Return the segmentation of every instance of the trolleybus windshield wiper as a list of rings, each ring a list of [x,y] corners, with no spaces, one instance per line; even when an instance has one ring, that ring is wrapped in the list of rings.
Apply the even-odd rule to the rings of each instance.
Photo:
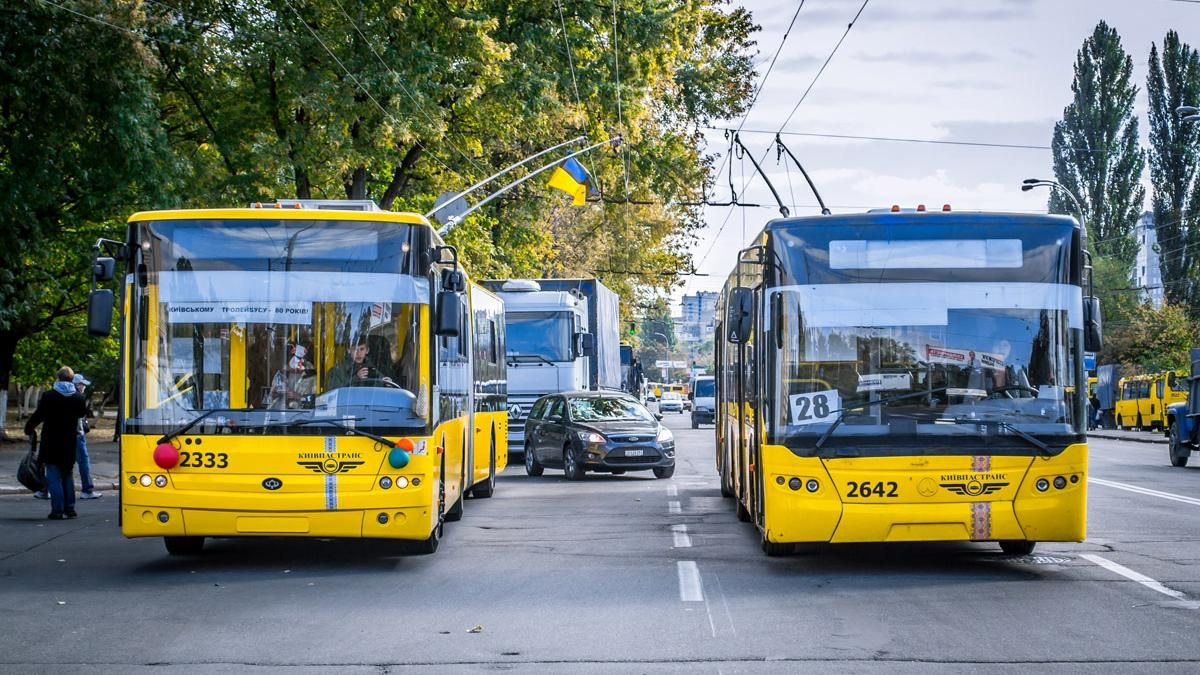
[[[952,418],[953,424],[970,424],[980,427],[985,427],[989,425],[993,425],[1006,430],[1037,448],[1043,455],[1048,457],[1054,455],[1048,445],[1027,432],[1008,422],[1000,420],[979,420],[967,418]]]
[[[845,416],[845,412],[851,410],[859,410],[878,405],[885,405],[897,401],[923,397],[948,390],[951,387],[942,387],[876,400],[850,406],[846,406],[835,412],[842,413],[832,422],[830,426],[814,444],[814,449],[820,451],[823,445],[831,436],[838,426],[840,426]]]
[[[159,439],[158,438],[157,444],[167,443],[175,437],[187,432],[200,422],[212,415],[216,413],[237,413],[246,412],[246,410],[226,408],[215,408],[204,411],[183,425],[168,432]]]
[[[539,354],[526,354],[515,353],[507,355],[510,362],[517,362],[521,359],[534,359],[553,365],[553,361]]]
[[[321,424],[328,425],[343,430],[349,435],[359,435],[368,438],[384,445],[390,448],[396,447],[396,443],[378,435],[345,425],[340,421],[331,419],[311,418],[299,418],[286,423],[287,427],[297,427],[309,425]]]

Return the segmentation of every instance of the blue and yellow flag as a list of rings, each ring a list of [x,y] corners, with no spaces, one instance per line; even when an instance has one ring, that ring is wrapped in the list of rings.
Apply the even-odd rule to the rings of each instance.
[[[569,158],[553,170],[548,186],[565,192],[573,197],[573,204],[577,206],[584,205],[587,197],[590,177],[582,165],[574,158]]]

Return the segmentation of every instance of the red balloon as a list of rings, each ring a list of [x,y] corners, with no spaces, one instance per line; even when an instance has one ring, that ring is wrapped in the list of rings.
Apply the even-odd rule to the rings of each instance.
[[[169,443],[162,443],[157,446],[154,452],[154,460],[157,465],[164,470],[168,470],[177,465],[180,459],[179,450]]]

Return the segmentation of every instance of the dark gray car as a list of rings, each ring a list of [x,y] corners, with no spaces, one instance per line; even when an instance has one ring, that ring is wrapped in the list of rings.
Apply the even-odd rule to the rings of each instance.
[[[546,467],[563,468],[568,481],[581,479],[587,470],[620,474],[628,471],[651,470],[658,479],[673,476],[675,461],[675,447],[672,433],[658,422],[657,417],[631,396],[616,392],[568,392],[545,396],[536,401],[526,422],[525,463],[527,473],[532,476],[541,475]]]

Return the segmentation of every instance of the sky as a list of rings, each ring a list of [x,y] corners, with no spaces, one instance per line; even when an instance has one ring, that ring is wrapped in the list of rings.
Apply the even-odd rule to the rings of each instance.
[[[1200,2],[1169,0],[871,0],[785,129],[784,141],[805,166],[833,213],[859,212],[876,207],[950,204],[954,210],[1046,211],[1046,191],[1020,192],[1020,182],[1027,177],[1053,178],[1050,144],[1053,127],[1070,101],[1074,59],[1081,45],[1101,19],[1115,27],[1134,63],[1134,78],[1139,90],[1136,108],[1143,147],[1147,147],[1146,80],[1150,45],[1174,28],[1184,42],[1200,48]],[[713,126],[742,128],[741,138],[757,160],[762,156],[862,4],[863,0],[806,0],[749,115]],[[742,201],[764,205],[760,208],[704,207],[706,224],[692,250],[697,273],[671,295],[677,304],[684,293],[719,290],[733,265],[734,252],[750,243],[768,220],[780,216],[774,199],[747,159],[733,159],[733,181],[738,190],[748,181]],[[751,11],[758,26],[758,87],[800,0],[733,0]],[[819,215],[816,203],[798,171],[777,160],[771,150],[762,166],[794,215]],[[999,148],[786,136],[787,132],[874,136],[1038,146],[1034,148]],[[722,130],[707,131],[708,149],[719,167],[729,147]],[[711,201],[730,201],[728,165],[717,178]]]

